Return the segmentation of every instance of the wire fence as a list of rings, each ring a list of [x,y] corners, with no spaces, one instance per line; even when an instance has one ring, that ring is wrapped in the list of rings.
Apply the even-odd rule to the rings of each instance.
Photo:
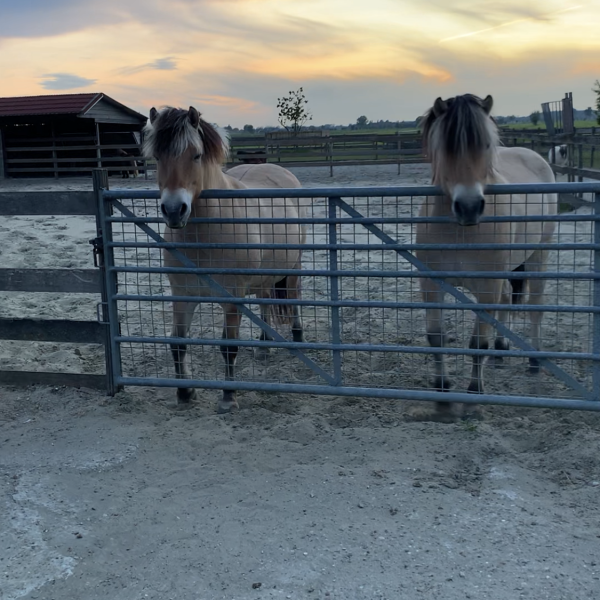
[[[600,242],[597,225],[598,183],[491,186],[496,199],[486,211],[487,236],[473,241],[470,228],[455,227],[449,216],[423,215],[420,210],[425,198],[441,194],[434,187],[211,191],[203,195],[213,208],[210,218],[199,218],[200,208],[174,243],[161,221],[158,192],[104,191],[104,235],[115,379],[121,385],[181,386],[169,345],[174,341],[189,345],[189,384],[193,387],[286,391],[439,400],[442,394],[432,388],[435,372],[434,354],[444,354],[453,390],[441,399],[597,409],[600,378]],[[430,348],[426,330],[426,309],[441,308],[447,341],[444,348]],[[548,194],[567,191],[590,203],[558,216],[545,208]],[[188,339],[172,339],[174,308],[197,306]],[[233,305],[243,312],[238,339],[222,339],[224,316],[221,304]],[[497,327],[488,348],[469,346],[477,314]],[[290,324],[277,321],[281,306],[296,306],[302,320],[305,341],[294,341]],[[504,304],[497,298],[473,295],[479,283],[501,279],[503,290],[520,303]],[[467,395],[474,356],[488,357],[484,368],[485,394]],[[239,347],[234,380],[226,378],[221,347]],[[421,293],[422,280],[433,278],[448,291],[434,303]],[[454,234],[436,243],[417,238],[417,230],[424,225]],[[539,350],[531,346],[530,315],[544,313]],[[525,271],[515,270],[533,252],[547,253],[547,261]],[[301,218],[274,212],[274,204],[301,206]],[[545,295],[531,298],[531,281],[545,281]],[[542,362],[542,372],[536,376],[527,370],[530,356]],[[495,349],[493,337],[508,337],[511,349]],[[553,223],[554,234],[540,242],[539,230]],[[272,295],[264,294],[274,279],[286,277]],[[289,264],[301,250],[301,273]],[[300,273],[301,293],[288,285]],[[509,312],[504,332],[498,309]],[[294,232],[300,226],[307,236],[303,244]],[[266,320],[278,335],[264,335]],[[179,276],[178,287],[173,291],[168,278]],[[522,210],[523,193],[529,193],[528,209]],[[521,288],[520,298],[511,294]]]

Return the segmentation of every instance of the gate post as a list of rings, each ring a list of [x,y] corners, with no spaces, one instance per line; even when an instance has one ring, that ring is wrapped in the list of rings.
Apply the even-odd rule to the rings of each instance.
[[[109,189],[107,169],[93,169],[92,174],[94,192],[96,196],[96,219],[98,239],[98,243],[95,250],[101,275],[102,321],[106,324],[105,345],[105,354],[107,385],[107,394],[112,396],[124,387],[115,383],[115,378],[121,376],[121,361],[120,348],[115,339],[120,329],[114,296],[117,292],[116,274],[106,269],[114,266],[113,249],[106,246],[106,242],[112,241],[112,225],[105,219],[113,213],[110,201],[105,201],[103,191]]]
[[[337,345],[341,344],[341,339],[339,313],[339,306],[334,305],[331,307],[332,333],[332,343]],[[341,362],[341,351],[333,349],[333,371],[334,385],[341,385],[342,381]],[[339,280],[337,275],[330,275],[330,285],[331,299],[334,303],[339,301]],[[336,248],[330,248],[329,253],[329,271],[333,272],[338,270],[338,252]],[[328,241],[330,245],[337,245],[337,223],[331,221],[328,225]],[[337,215],[337,198],[333,197],[328,197],[328,219],[335,219]]]
[[[594,242],[595,246],[593,260],[593,264],[594,272],[596,276],[600,275],[600,222],[595,220],[593,224],[594,230]],[[593,325],[592,329],[593,333],[592,349],[593,353],[596,357],[600,356],[600,313],[595,312],[593,315]],[[600,362],[595,361],[593,365],[592,386],[592,396],[594,401],[600,401]],[[593,284],[593,304],[596,309],[600,308],[600,279],[594,279]],[[594,217],[600,216],[600,193],[596,192],[594,196]]]

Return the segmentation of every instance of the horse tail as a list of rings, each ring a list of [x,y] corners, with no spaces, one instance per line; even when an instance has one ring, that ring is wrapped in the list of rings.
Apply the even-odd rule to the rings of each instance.
[[[270,306],[271,315],[274,323],[281,324],[290,324],[292,319],[292,309],[291,305],[284,303],[271,304]],[[270,298],[277,300],[286,300],[290,297],[288,283],[288,276],[285,276],[284,278],[276,282],[271,289],[270,294]]]
[[[301,279],[299,271],[298,275],[285,276],[274,284],[270,291],[270,298],[279,300],[300,299],[301,295]],[[274,323],[281,324],[294,324],[294,319],[297,315],[294,305],[282,302],[270,305],[270,312]],[[300,258],[298,263],[301,264]]]
[[[526,279],[517,278],[509,278],[512,289],[511,303],[514,305],[522,303],[523,296],[525,289]],[[523,264],[513,270],[513,272],[524,272],[525,268]]]

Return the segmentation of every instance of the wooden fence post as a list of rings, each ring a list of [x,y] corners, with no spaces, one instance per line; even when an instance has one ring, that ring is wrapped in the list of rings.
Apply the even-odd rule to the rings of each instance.
[[[578,147],[578,169],[582,169],[583,167],[583,144],[579,144]],[[578,182],[583,182],[583,176],[579,175],[578,178]]]
[[[595,146],[592,146],[591,149],[590,159],[590,163],[589,167],[592,168],[594,168],[594,160]]]
[[[4,157],[2,129],[0,127],[0,180],[5,178]]]

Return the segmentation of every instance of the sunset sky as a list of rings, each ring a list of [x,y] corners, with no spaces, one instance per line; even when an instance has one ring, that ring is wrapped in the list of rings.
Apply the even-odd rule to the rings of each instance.
[[[423,113],[437,97],[469,92],[484,96],[490,92],[495,98],[495,115],[526,115],[539,108],[541,102],[559,99],[572,90],[576,109],[594,105],[593,82],[600,77],[600,0],[578,2],[555,0],[236,0],[0,0],[0,97],[79,92],[102,92],[145,114],[154,105],[196,106],[208,121],[240,127],[249,122],[255,126],[277,125],[277,98],[303,85],[315,124],[348,124],[365,114],[369,119],[410,120]]]

